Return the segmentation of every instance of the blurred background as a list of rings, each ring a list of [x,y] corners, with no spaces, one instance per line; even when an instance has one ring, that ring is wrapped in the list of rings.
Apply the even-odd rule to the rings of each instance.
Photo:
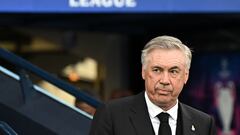
[[[136,94],[144,90],[144,85],[141,75],[141,66],[140,57],[142,48],[148,41],[154,37],[162,35],[168,35],[175,36],[182,40],[188,46],[193,49],[193,58],[189,81],[182,94],[179,100],[214,116],[218,127],[218,134],[231,135],[240,135],[240,57],[240,1],[236,0],[203,0],[198,2],[185,0],[181,1],[173,0],[164,1],[130,0],[101,1],[97,0],[54,0],[50,1],[44,0],[40,1],[30,0],[4,0],[0,2],[0,47],[6,49],[38,66],[53,75],[73,85],[99,100],[104,101],[108,101],[117,98]],[[32,81],[70,104],[76,105],[79,108],[88,106],[77,100],[74,96],[63,91],[38,77],[31,75]],[[7,68],[14,68],[2,60],[0,64]],[[88,108],[88,112],[93,115],[94,113],[94,108]]]

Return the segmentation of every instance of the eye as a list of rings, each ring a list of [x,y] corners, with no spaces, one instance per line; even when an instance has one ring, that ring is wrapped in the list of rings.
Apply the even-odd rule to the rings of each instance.
[[[155,72],[159,72],[159,69],[157,68],[153,68],[153,70],[151,71]]]
[[[171,71],[170,69],[170,74],[174,77],[175,77],[179,74],[179,70],[173,69]]]
[[[178,71],[176,70],[171,70],[170,72],[174,74],[178,73]]]
[[[152,71],[156,73],[157,73],[161,72],[160,68],[153,68]]]

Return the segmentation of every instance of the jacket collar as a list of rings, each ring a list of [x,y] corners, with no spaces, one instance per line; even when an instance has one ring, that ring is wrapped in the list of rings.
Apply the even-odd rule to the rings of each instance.
[[[153,129],[149,115],[147,108],[147,107],[144,96],[144,92],[141,92],[141,93],[135,96],[133,101],[134,101],[130,109],[131,111],[130,117],[130,121],[131,121],[137,133],[137,135],[154,135],[154,133]]]
[[[154,131],[152,125],[149,115],[146,103],[144,96],[144,92],[142,92],[137,95],[134,98],[132,105],[131,104],[130,110],[131,112],[129,117],[131,122],[132,122],[134,128],[135,128],[137,135],[154,135]],[[186,108],[185,105],[180,102],[179,103],[179,108],[181,112],[179,116],[177,117],[181,117],[182,123],[182,130],[184,135],[195,135],[197,130],[190,113],[189,112]]]
[[[195,135],[197,130],[192,118],[191,115],[184,106],[185,106],[185,105],[179,102],[179,108],[181,112],[180,114],[181,114],[180,116],[182,120],[182,131],[184,135]]]

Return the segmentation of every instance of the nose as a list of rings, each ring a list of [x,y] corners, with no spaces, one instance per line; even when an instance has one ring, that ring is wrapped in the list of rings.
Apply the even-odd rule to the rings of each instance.
[[[159,83],[164,86],[169,85],[170,84],[169,75],[167,72],[163,72],[160,78]]]

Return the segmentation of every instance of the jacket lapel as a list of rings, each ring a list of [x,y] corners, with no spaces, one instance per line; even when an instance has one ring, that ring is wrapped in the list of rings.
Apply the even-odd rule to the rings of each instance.
[[[144,96],[144,92],[142,92],[136,96],[133,103],[131,108],[130,109],[130,120],[132,123],[134,128],[135,128],[137,135],[154,135],[154,133],[153,129],[149,115],[146,104]]]
[[[181,103],[179,103],[179,107],[181,110],[182,126],[183,135],[195,135],[197,134],[196,131],[197,130],[193,121],[190,114],[189,113],[185,108],[183,104]]]
[[[141,94],[136,95],[134,100],[130,109],[130,114],[129,118],[135,129],[137,135],[153,135],[155,134],[152,126],[147,107],[144,96],[144,92],[139,93]],[[179,109],[181,109],[181,116],[180,116],[182,119],[182,127],[183,135],[197,135],[197,130],[193,121],[191,115],[184,106],[184,104],[180,103],[179,104]]]

